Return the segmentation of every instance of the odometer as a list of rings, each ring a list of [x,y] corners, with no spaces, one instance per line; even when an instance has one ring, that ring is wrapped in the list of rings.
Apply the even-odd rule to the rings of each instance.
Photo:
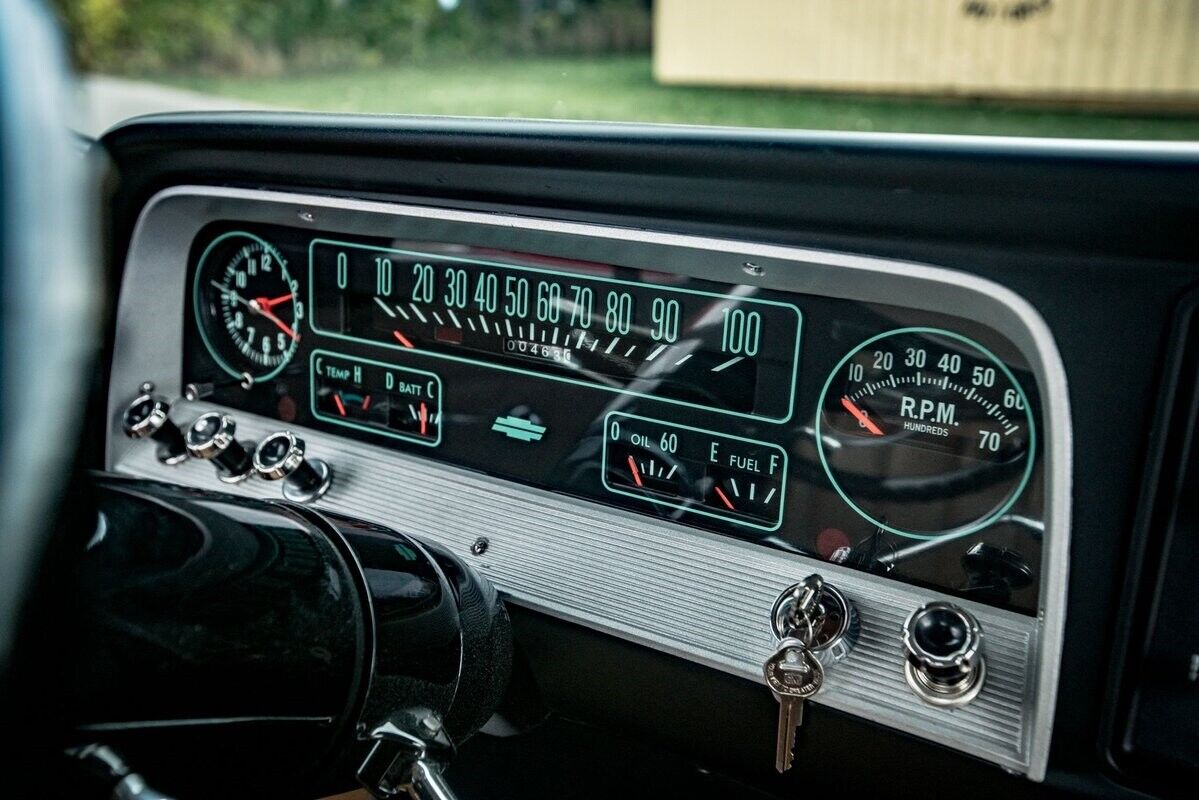
[[[485,259],[318,239],[309,246],[313,325],[317,333],[437,358],[448,359],[707,410],[776,422],[787,421],[793,412],[801,317],[797,306],[752,296],[752,291],[728,292],[719,284],[686,280],[665,273],[580,262],[555,262],[555,269],[518,263],[538,256],[499,253]]]
[[[951,331],[926,328],[907,328],[888,332],[864,341],[842,359],[824,385],[817,421],[817,445],[822,463],[834,488],[856,512],[883,530],[917,539],[968,534],[991,524],[1012,506],[1028,481],[1034,461],[1035,429],[1027,396],[1009,367],[981,344]]]

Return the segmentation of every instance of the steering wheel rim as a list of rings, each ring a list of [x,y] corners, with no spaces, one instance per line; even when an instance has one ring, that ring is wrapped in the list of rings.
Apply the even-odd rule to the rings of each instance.
[[[86,405],[86,379],[99,342],[96,329],[100,296],[88,201],[93,200],[85,155],[69,126],[68,111],[73,105],[64,52],[53,21],[44,9],[27,0],[13,0],[0,17],[0,193],[0,676],[7,673],[28,594],[53,527],[53,510],[70,476]]]

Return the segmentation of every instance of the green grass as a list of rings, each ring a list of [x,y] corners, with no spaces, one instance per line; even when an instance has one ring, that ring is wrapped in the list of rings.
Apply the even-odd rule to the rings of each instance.
[[[386,67],[368,70],[262,78],[172,78],[167,83],[269,106],[326,111],[655,122],[783,128],[1139,139],[1199,139],[1199,116],[1104,113],[990,103],[879,98],[784,91],[661,86],[654,82],[648,57],[613,57],[605,58],[549,58]]]

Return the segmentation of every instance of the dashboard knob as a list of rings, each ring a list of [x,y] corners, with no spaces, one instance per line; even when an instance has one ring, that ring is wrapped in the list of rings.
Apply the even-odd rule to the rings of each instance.
[[[253,468],[265,480],[284,480],[283,493],[286,498],[295,502],[308,503],[313,502],[327,492],[333,480],[333,469],[323,460],[305,458],[305,443],[290,431],[279,431],[268,436],[260,442],[253,456]]]
[[[905,676],[912,690],[929,704],[941,706],[959,706],[968,703],[978,695],[985,679],[985,660],[982,654],[982,630],[976,618],[966,610],[954,604],[939,601],[929,603],[916,610],[906,620],[903,629],[903,643],[906,655]]]
[[[227,483],[239,483],[252,473],[252,458],[246,447],[235,438],[236,423],[232,416],[219,412],[208,412],[196,419],[189,428],[185,436],[186,449],[193,457],[212,461],[217,471],[219,479]]]
[[[133,399],[124,411],[122,422],[125,434],[133,439],[150,438],[158,444],[157,458],[164,464],[173,465],[180,463],[186,459],[188,454],[183,435],[178,427],[169,417],[170,405],[167,399],[145,392]]]

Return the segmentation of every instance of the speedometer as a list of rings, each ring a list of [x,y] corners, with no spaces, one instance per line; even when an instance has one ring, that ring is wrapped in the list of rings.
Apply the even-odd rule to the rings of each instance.
[[[1035,431],[1028,397],[1007,365],[981,344],[951,331],[928,328],[904,328],[884,333],[862,342],[841,360],[825,383],[817,417],[817,443],[820,459],[835,490],[859,515],[883,530],[917,539],[968,534],[990,525],[1011,508],[1029,480],[1034,463]]]

